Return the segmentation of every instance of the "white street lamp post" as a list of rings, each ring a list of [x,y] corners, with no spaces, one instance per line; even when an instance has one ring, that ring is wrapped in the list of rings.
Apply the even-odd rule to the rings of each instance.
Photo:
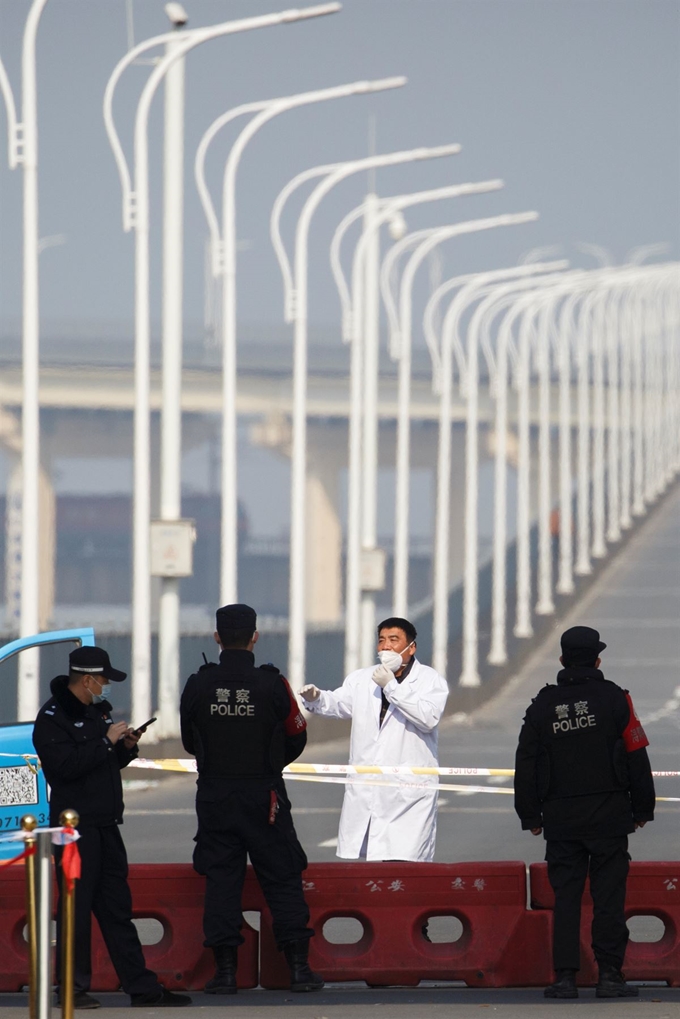
[[[425,310],[424,319],[425,334],[432,352],[438,347],[433,323],[436,306],[448,292],[457,287],[461,289],[449,306],[441,328],[441,356],[437,485],[435,520],[435,539],[433,559],[433,663],[436,670],[446,674],[448,654],[448,622],[451,459],[451,406],[453,382],[453,355],[455,351],[459,367],[461,393],[467,398],[476,387],[469,377],[469,362],[465,355],[459,334],[459,323],[467,307],[506,280],[516,279],[566,267],[567,263],[560,262],[520,266],[457,277],[443,283],[432,295]],[[476,647],[477,565],[473,571],[470,564],[477,561],[476,547],[466,564],[464,580],[468,645]],[[477,501],[466,501],[465,541],[471,540],[476,546]],[[469,481],[472,493],[476,491],[478,466],[469,458],[470,450],[466,436],[466,490]],[[505,526],[505,513],[500,504],[495,504],[495,520],[502,511]],[[537,217],[533,212],[530,219],[519,222],[531,221]],[[473,416],[468,414],[468,427]],[[470,671],[474,676],[475,666]]]
[[[8,134],[8,162],[11,169],[21,164],[23,172],[23,284],[22,307],[22,367],[23,379],[21,467],[22,502],[21,509],[21,559],[20,636],[28,636],[38,631],[40,623],[40,585],[39,550],[41,535],[39,511],[40,437],[39,402],[39,281],[37,88],[36,77],[36,40],[39,23],[47,0],[33,0],[24,28],[21,63],[21,122],[17,118],[14,97],[4,65],[0,62],[0,87],[6,107]],[[33,719],[39,707],[39,650],[31,647],[20,655],[18,669],[18,721]]]
[[[632,389],[633,451],[633,495],[632,512],[633,516],[642,516],[645,510],[644,485],[644,443],[643,382],[642,333],[645,319],[644,312],[644,295],[641,293],[636,303],[636,312],[632,334],[632,372],[633,376]]]
[[[558,277],[538,275],[566,267],[564,262],[549,264],[531,263],[514,269],[509,282],[501,284],[497,273],[494,286],[483,286],[493,274],[482,274],[458,294],[445,319],[442,340],[446,343],[446,330],[456,328],[464,308],[488,290],[488,295],[479,304],[471,318],[467,334],[467,396],[479,386],[475,355],[482,337],[496,400],[493,554],[492,595],[492,637],[489,662],[501,665],[507,658],[505,643],[506,613],[507,496],[507,417],[508,355],[513,323],[536,296],[517,299],[513,295],[524,290],[553,285]],[[466,456],[466,494],[463,659],[462,685],[478,685],[478,547],[477,524],[478,498],[478,463],[476,442],[469,443],[469,432],[477,433],[478,423],[469,413],[466,434],[466,450],[475,455]],[[518,617],[516,629],[526,630],[525,610],[520,608],[528,598],[527,579],[522,562],[528,535],[523,533],[528,516],[528,382],[529,336],[524,321],[520,330],[517,376],[521,389],[518,399],[518,496],[517,551]],[[499,327],[495,365],[488,335],[494,316],[507,304],[516,305]],[[468,499],[468,484],[474,497]],[[506,278],[512,272],[505,269]]]
[[[540,308],[546,292],[550,292],[563,277],[556,275],[540,275],[496,288],[495,303],[487,297],[487,310],[482,323],[485,350],[490,348],[489,328],[500,300],[510,308],[498,328],[493,378],[496,403],[495,426],[495,450],[491,644],[488,661],[498,666],[507,662],[506,627],[507,478],[508,404],[508,353],[512,345],[512,332],[515,321],[521,317],[521,328],[527,334],[531,329],[531,316]],[[537,608],[544,612],[552,611],[550,589],[551,566],[549,545],[545,548],[545,529],[549,537],[550,495],[549,388],[544,377],[549,368],[549,338],[544,332],[538,350],[540,381],[540,459],[539,488],[541,509],[549,528],[542,528],[539,549],[539,602]],[[521,615],[526,616],[529,597],[527,569],[524,559],[528,551],[528,522],[518,511],[517,545],[518,608],[522,603]],[[518,463],[518,500],[523,499],[523,516],[528,519],[528,462],[526,457]],[[525,268],[533,268],[535,274],[559,271],[567,267],[567,262],[531,263]],[[530,288],[534,292],[517,296],[517,292]]]
[[[184,96],[185,58],[180,56],[168,69],[165,79],[163,234],[162,340],[162,381],[160,475],[160,519],[175,522],[181,517],[181,472],[182,426],[181,395],[183,326],[183,209],[184,187]],[[179,578],[163,576],[160,580],[160,597],[158,627],[158,706],[159,724],[156,735],[161,738],[179,737],[180,649],[180,613]],[[171,54],[179,44],[177,35],[166,44],[166,54]]]
[[[426,191],[380,199],[378,209],[366,223],[355,250],[352,268],[352,293],[347,285],[339,259],[340,244],[347,229],[368,205],[371,196],[359,207],[347,214],[336,229],[331,246],[331,263],[343,310],[343,335],[364,350],[363,374],[360,369],[361,357],[351,360],[355,368],[351,381],[349,444],[347,558],[345,609],[345,673],[351,672],[370,658],[374,639],[375,617],[375,597],[373,592],[361,590],[361,556],[373,552],[376,542],[377,446],[377,384],[379,329],[377,297],[362,319],[361,308],[368,298],[362,288],[363,277],[368,275],[367,264],[371,265],[370,248],[381,225],[389,221],[399,229],[403,220],[399,219],[404,209],[428,202],[457,197],[487,189],[487,182],[449,186]],[[371,294],[372,283],[366,280],[366,294]]]
[[[439,420],[433,563],[433,667],[445,676],[448,664],[448,612],[449,578],[451,454],[451,412],[454,354],[458,369],[461,394],[467,392],[465,355],[457,330],[458,316],[450,317],[446,333],[442,322],[441,337],[437,336],[436,319],[440,303],[449,292],[464,285],[505,279],[525,272],[524,268],[513,267],[480,274],[465,274],[445,281],[433,291],[426,305],[423,317],[423,329],[433,363],[433,391],[439,395]]]
[[[605,405],[604,378],[604,355],[605,303],[601,294],[596,302],[592,320],[593,326],[592,350],[593,356],[593,410],[592,511],[593,536],[591,550],[592,558],[602,558],[606,556],[605,529]],[[604,297],[609,296],[605,290]]]
[[[606,347],[607,367],[607,400],[608,434],[607,457],[607,541],[611,543],[619,542],[621,535],[620,464],[620,363],[623,338],[621,301],[625,291],[621,287],[612,289],[608,310],[605,316],[605,331],[604,342]]]
[[[452,402],[454,353],[458,362],[461,392],[465,397],[468,392],[468,367],[459,332],[461,317],[468,306],[506,279],[519,278],[553,268],[562,268],[568,263],[559,262],[517,266],[458,276],[443,282],[432,294],[427,304],[423,318],[424,333],[433,359],[441,359],[438,379],[439,409],[433,561],[433,578],[432,661],[437,672],[446,675],[448,664],[449,630],[449,562],[451,483],[451,408]],[[441,325],[441,341],[437,341],[434,321],[437,307],[446,294],[457,287],[461,287]]]
[[[326,174],[305,202],[297,223],[295,247],[294,292],[295,335],[294,346],[292,449],[291,470],[291,508],[289,638],[289,678],[294,690],[299,690],[304,683],[306,630],[305,570],[306,406],[307,376],[307,284],[308,234],[314,212],[325,195],[339,182],[356,173],[371,169],[453,154],[461,149],[457,144],[429,148],[422,148],[372,157],[340,164],[333,168],[316,168],[306,173],[307,179]],[[272,211],[272,236],[278,236],[278,222],[284,201],[299,184],[301,174],[280,193]],[[285,261],[277,248],[286,286]]]
[[[395,504],[394,589],[393,601],[395,614],[404,616],[408,611],[409,525],[410,454],[410,405],[411,383],[412,317],[412,287],[417,270],[427,255],[439,244],[446,240],[465,234],[530,221],[510,215],[470,221],[438,229],[428,238],[422,241],[410,257],[403,272],[400,289],[400,335],[399,382],[397,418],[397,442]],[[501,181],[490,181],[486,186],[489,192],[503,185]]]
[[[407,80],[402,76],[372,81],[360,81],[340,86],[239,106],[218,118],[203,136],[196,153],[195,172],[198,189],[211,233],[213,273],[223,277],[222,300],[223,356],[221,530],[220,596],[222,603],[236,602],[238,588],[237,491],[236,346],[236,215],[235,196],[236,176],[241,157],[248,143],[262,126],[278,115],[296,108],[350,96],[368,94],[402,86]],[[224,169],[222,207],[222,231],[220,236],[217,218],[205,181],[204,167],[207,150],[214,137],[229,121],[245,113],[255,113],[232,146]]]
[[[125,230],[135,228],[135,341],[133,514],[132,658],[133,677],[132,714],[142,718],[151,713],[151,622],[149,532],[150,510],[150,441],[149,362],[150,321],[149,298],[149,214],[148,119],[152,100],[159,85],[172,65],[200,44],[226,35],[293,22],[336,12],[340,4],[330,3],[301,10],[291,10],[228,22],[184,33],[165,33],[134,48],[116,66],[107,85],[104,101],[105,125],[118,167],[123,191],[123,220]],[[112,103],[116,85],[125,68],[146,48],[168,42],[174,43],[151,73],[144,87],[137,107],[134,136],[134,188],[112,117]]]

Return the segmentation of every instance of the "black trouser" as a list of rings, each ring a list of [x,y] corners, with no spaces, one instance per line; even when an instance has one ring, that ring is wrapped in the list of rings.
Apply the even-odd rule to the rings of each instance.
[[[590,876],[590,888],[594,909],[592,928],[592,947],[598,964],[622,967],[629,934],[624,915],[626,884],[629,867],[628,836],[621,837],[567,841],[547,840],[546,853],[549,880],[555,894],[553,954],[554,969],[580,969],[580,931],[581,905],[586,876]]]
[[[74,985],[76,991],[88,991],[91,983],[91,915],[96,916],[113,965],[124,991],[131,995],[150,993],[161,989],[157,977],[146,965],[138,933],[132,921],[132,899],[127,879],[128,869],[126,851],[118,826],[114,824],[104,827],[80,828],[80,838],[77,843],[81,858],[81,878],[76,882],[75,903],[75,964]],[[61,968],[61,908],[57,910],[57,966]],[[61,894],[61,848],[56,848],[57,874]]]
[[[301,875],[308,862],[296,835],[283,782],[277,786],[277,812],[271,815],[271,782],[223,780],[219,789],[199,790],[196,803],[199,824],[194,855],[194,867],[198,873],[206,876],[204,920],[205,947],[238,946],[244,940],[240,933],[242,923],[241,900],[248,854],[272,915],[274,937],[279,947],[288,942],[310,938],[314,932],[308,927],[309,911],[304,898]]]

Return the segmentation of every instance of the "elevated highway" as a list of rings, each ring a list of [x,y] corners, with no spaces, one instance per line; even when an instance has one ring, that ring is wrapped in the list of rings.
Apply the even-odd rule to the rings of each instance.
[[[51,340],[43,345],[40,375],[40,408],[65,414],[97,410],[131,414],[133,407],[133,352],[130,340],[100,341]],[[237,413],[245,417],[289,416],[292,408],[292,342],[254,339],[240,344],[238,354]],[[349,411],[349,349],[339,340],[311,343],[309,351],[308,415],[311,420],[347,419]],[[213,415],[221,412],[221,366],[219,350],[196,343],[186,343],[182,381],[182,408],[184,415]],[[411,416],[414,422],[436,422],[439,412],[439,398],[432,392],[430,355],[424,348],[414,350]],[[7,338],[0,346],[0,407],[14,414],[21,410],[21,355],[17,343]],[[383,353],[380,374],[379,418],[387,422],[395,419],[397,411],[397,366]],[[160,347],[152,347],[151,406],[153,413],[161,410]],[[490,421],[494,405],[488,394],[488,386],[482,385],[480,396],[480,421]],[[451,422],[464,421],[466,404],[457,393],[452,403]],[[557,389],[553,387],[550,407],[557,408]],[[511,397],[511,417],[516,413]]]

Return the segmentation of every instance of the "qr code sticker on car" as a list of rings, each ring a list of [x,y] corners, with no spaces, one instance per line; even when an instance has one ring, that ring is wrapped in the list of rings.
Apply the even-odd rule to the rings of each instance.
[[[16,766],[14,767],[0,767],[0,807],[29,804],[35,804],[39,803],[37,777],[27,766]]]

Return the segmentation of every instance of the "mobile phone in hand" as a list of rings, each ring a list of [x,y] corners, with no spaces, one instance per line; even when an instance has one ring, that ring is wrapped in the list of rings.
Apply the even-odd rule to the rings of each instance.
[[[136,734],[140,735],[144,733],[150,725],[157,721],[157,717],[152,717],[152,718],[133,730]]]

